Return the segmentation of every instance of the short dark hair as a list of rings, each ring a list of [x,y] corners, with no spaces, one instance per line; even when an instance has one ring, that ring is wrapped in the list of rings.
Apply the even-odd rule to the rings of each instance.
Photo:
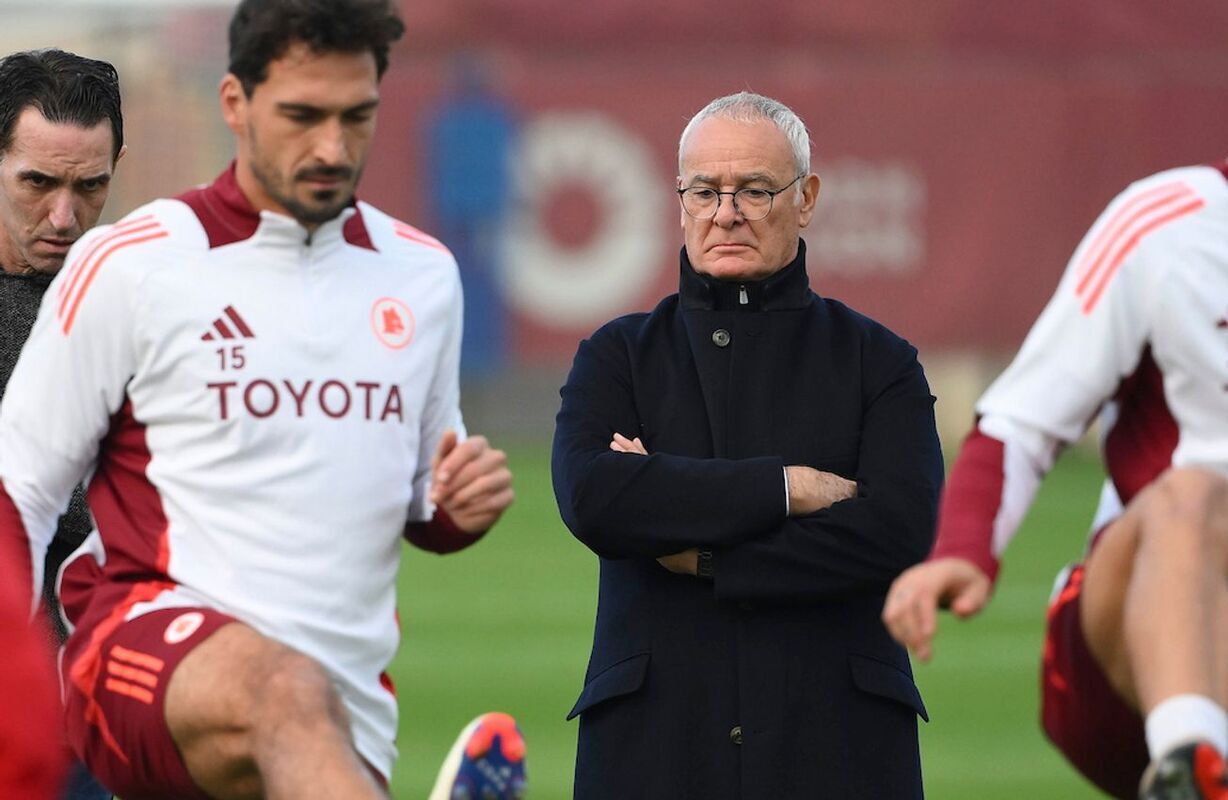
[[[315,53],[339,52],[354,53],[370,50],[375,57],[378,76],[382,77],[387,67],[389,47],[404,33],[404,26],[390,0],[242,0],[229,26],[230,73],[237,77],[248,97],[267,77],[268,65],[282,56],[293,43],[303,42]]]
[[[117,157],[123,145],[123,125],[119,79],[116,69],[108,62],[88,58],[57,49],[44,49],[13,53],[0,60],[0,156],[7,152],[11,145],[18,118],[27,107],[36,107],[47,121],[58,124],[70,124],[85,128],[91,128],[109,119],[113,136],[113,160]]]

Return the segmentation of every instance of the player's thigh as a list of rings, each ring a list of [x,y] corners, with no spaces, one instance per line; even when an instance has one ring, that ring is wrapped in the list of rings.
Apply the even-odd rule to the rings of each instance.
[[[1134,707],[1138,704],[1123,633],[1126,596],[1141,564],[1177,558],[1192,564],[1214,564],[1221,574],[1228,574],[1228,479],[1202,469],[1170,469],[1128,503],[1123,515],[1103,530],[1087,558],[1079,616],[1089,650],[1105,672],[1114,688]],[[1162,613],[1147,606],[1136,606],[1135,614]]]
[[[220,629],[183,659],[168,683],[165,705],[166,724],[194,781],[212,795],[227,796],[259,795],[259,774],[255,765],[252,740],[257,692],[256,682],[260,663],[268,658],[269,641],[245,624],[234,622]]]
[[[1087,649],[1113,688],[1133,708],[1139,707],[1128,659],[1123,633],[1125,604],[1139,546],[1140,520],[1140,505],[1132,504],[1121,516],[1102,530],[1085,561],[1085,568],[1078,611],[1080,625]]]
[[[341,705],[328,678],[316,661],[237,622],[221,629],[185,658],[170,680],[167,691],[166,712],[168,726],[194,780],[209,793],[222,797],[260,797],[262,792],[257,763],[264,742],[285,722],[307,718],[325,725],[341,724],[334,707]]]

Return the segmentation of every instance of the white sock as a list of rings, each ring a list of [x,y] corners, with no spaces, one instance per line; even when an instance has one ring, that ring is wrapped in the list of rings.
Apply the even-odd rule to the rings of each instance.
[[[1213,700],[1205,696],[1193,694],[1181,694],[1162,700],[1147,716],[1145,722],[1146,740],[1151,760],[1157,760],[1179,745],[1195,740],[1201,740],[1209,743],[1222,755],[1228,754],[1228,714]]]

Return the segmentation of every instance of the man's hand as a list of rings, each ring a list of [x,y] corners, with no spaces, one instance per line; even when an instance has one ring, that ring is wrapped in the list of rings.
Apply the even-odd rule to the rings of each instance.
[[[824,509],[841,500],[850,499],[856,496],[857,484],[837,475],[805,466],[786,466],[788,482],[788,512],[790,516],[802,516]]]
[[[649,455],[639,436],[633,439],[629,439],[619,433],[615,433],[609,445],[610,449],[616,452],[631,453],[642,455]]]
[[[483,436],[472,436],[460,443],[455,431],[447,430],[441,439],[432,460],[432,480],[430,500],[446,512],[456,526],[467,533],[478,534],[490,528],[513,501],[512,476],[506,464],[506,455],[503,451],[491,448]]]
[[[677,574],[696,575],[698,567],[698,550],[694,547],[678,553],[660,557],[656,560],[666,569]]]
[[[989,577],[975,564],[965,559],[950,557],[921,563],[903,572],[893,583],[888,593],[882,615],[883,622],[893,637],[912,651],[924,663],[932,656],[932,640],[936,632],[938,607],[948,608],[959,617],[967,618],[981,611],[988,601],[991,585]]]

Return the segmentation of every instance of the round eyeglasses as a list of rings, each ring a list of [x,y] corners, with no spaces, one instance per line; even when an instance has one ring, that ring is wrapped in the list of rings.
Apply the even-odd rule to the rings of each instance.
[[[718,212],[721,196],[730,196],[736,213],[748,221],[761,220],[770,214],[775,196],[785,191],[806,174],[800,172],[793,180],[779,189],[745,188],[730,192],[724,192],[708,187],[693,187],[677,190],[683,210],[688,216],[700,220],[713,219]]]

